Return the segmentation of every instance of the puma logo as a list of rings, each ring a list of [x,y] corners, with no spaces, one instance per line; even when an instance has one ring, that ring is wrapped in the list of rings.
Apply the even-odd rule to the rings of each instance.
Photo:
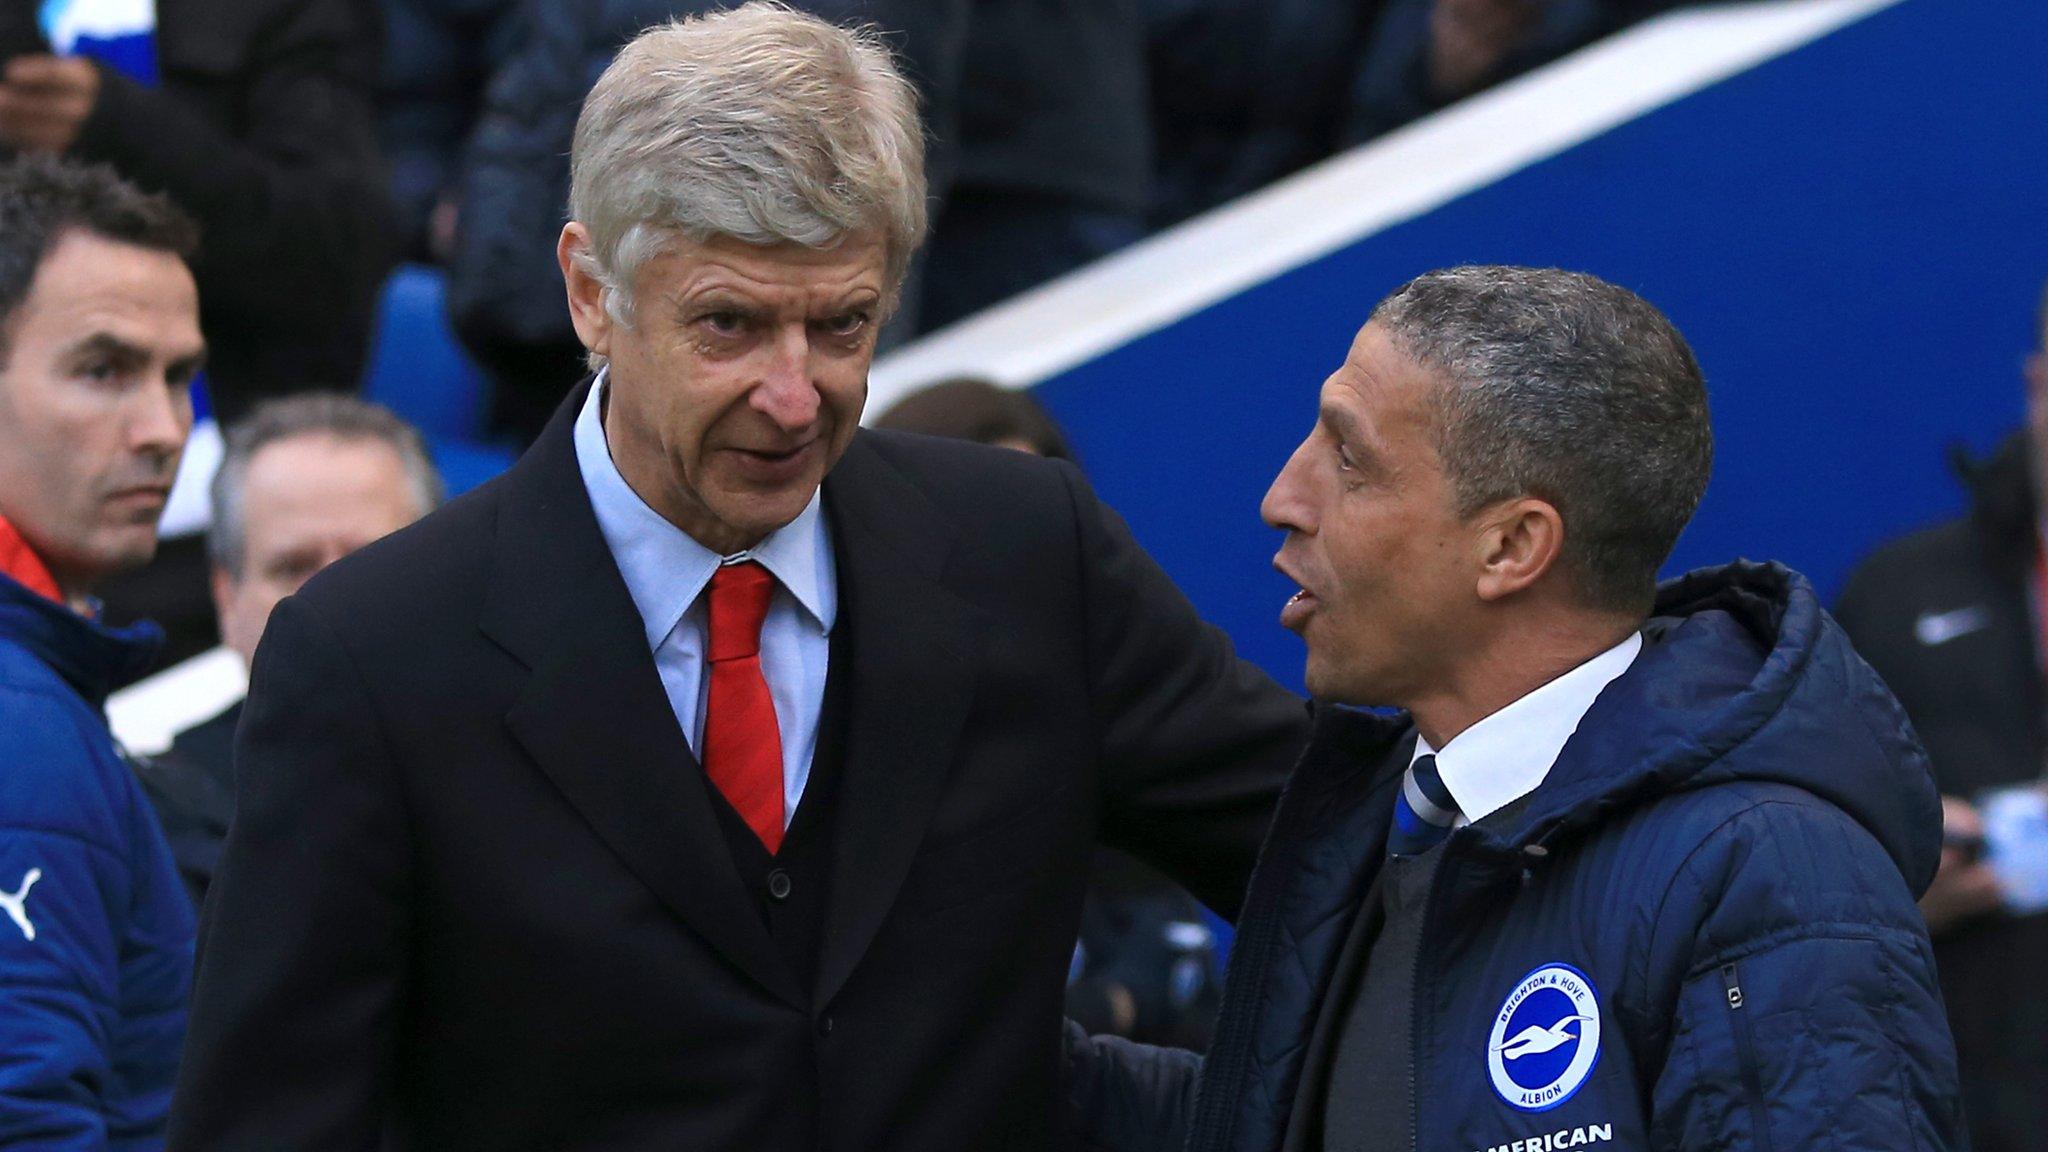
[[[36,937],[36,929],[26,914],[25,906],[30,890],[42,877],[40,868],[31,868],[26,874],[19,889],[11,895],[0,891],[0,906],[22,931],[26,940],[33,941]]]

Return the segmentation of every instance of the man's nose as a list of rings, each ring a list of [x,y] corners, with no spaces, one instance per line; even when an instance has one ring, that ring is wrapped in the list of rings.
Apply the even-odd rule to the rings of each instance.
[[[1302,474],[1305,463],[1304,456],[1307,446],[1305,442],[1295,450],[1269,487],[1261,502],[1260,513],[1262,520],[1271,527],[1292,531],[1312,532],[1314,525],[1313,506],[1307,498]]]
[[[162,380],[138,389],[130,408],[128,430],[130,446],[134,451],[175,458],[184,447],[193,422],[193,408],[189,386]]]
[[[751,404],[784,430],[793,431],[807,427],[816,420],[821,402],[810,368],[810,350],[807,330],[801,326],[794,326],[776,341],[762,379],[750,397]]]

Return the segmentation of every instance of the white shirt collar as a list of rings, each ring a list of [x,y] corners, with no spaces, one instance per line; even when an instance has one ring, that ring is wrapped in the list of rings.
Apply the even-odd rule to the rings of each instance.
[[[1625,640],[1468,727],[1448,742],[1442,750],[1433,749],[1419,733],[1411,760],[1434,754],[1438,771],[1466,822],[1476,821],[1512,803],[1540,785],[1578,725],[1604,688],[1630,667],[1644,646],[1640,633],[1632,633]]]
[[[721,564],[746,559],[758,560],[786,588],[821,632],[829,634],[836,617],[836,588],[830,556],[829,529],[822,516],[822,489],[794,520],[773,532],[752,548],[726,558],[708,549],[656,512],[627,484],[609,452],[601,417],[606,374],[601,371],[576,419],[574,445],[580,470],[600,527],[644,623],[651,649],[659,646],[691,607]]]

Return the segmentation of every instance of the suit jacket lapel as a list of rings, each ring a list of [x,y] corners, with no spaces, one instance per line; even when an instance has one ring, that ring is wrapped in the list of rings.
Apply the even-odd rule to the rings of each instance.
[[[482,628],[533,672],[506,720],[513,734],[596,833],[636,876],[732,964],[793,1006],[804,1006],[803,990],[778,951],[738,873],[713,812],[713,800],[677,723],[649,652],[640,619],[590,507],[574,452],[572,427],[590,385],[577,388],[534,447],[508,475]]]
[[[825,507],[832,523],[842,607],[840,627],[848,628],[848,714],[834,843],[830,901],[819,953],[815,1004],[830,1002],[862,958],[901,886],[942,792],[975,691],[982,616],[940,581],[955,532],[920,491],[876,452],[862,433],[826,481]]]

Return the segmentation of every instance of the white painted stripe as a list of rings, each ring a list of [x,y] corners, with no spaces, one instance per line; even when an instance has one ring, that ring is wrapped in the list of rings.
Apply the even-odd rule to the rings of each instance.
[[[169,749],[176,734],[216,715],[247,694],[248,674],[240,656],[223,646],[188,659],[110,696],[106,711],[112,733],[124,748],[139,755],[157,755]]]
[[[1630,29],[1064,277],[905,346],[875,364],[867,413],[875,416],[906,393],[945,377],[972,373],[1011,387],[1028,387],[1317,258],[1443,205],[1710,85],[1773,59],[1902,0],[1772,0],[1762,3],[1678,11]]]
[[[217,422],[210,418],[197,424],[189,437],[159,524],[159,534],[167,539],[204,532],[210,523],[210,484],[224,457],[224,435]]]

